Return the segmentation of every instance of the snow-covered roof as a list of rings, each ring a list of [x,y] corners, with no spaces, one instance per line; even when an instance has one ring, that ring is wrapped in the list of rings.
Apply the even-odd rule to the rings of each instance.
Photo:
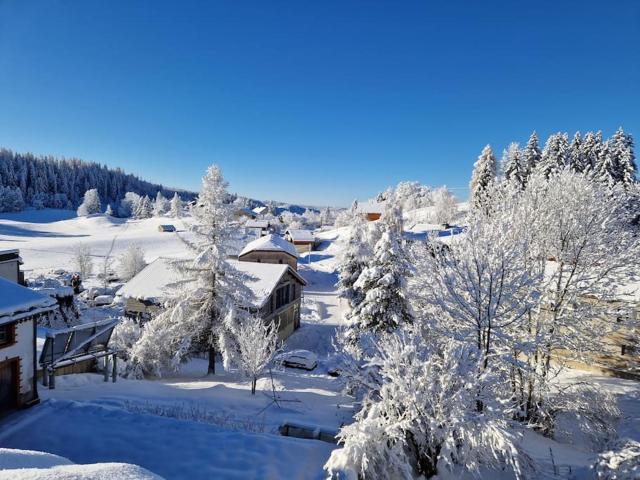
[[[159,258],[149,265],[120,289],[116,295],[125,298],[133,298],[146,301],[159,302],[167,296],[170,284],[180,281],[179,274],[172,268],[170,259]],[[263,306],[284,274],[288,271],[297,278],[303,285],[307,283],[290,267],[286,264],[273,264],[235,261],[229,260],[230,264],[242,274],[246,275],[245,284],[253,293],[255,297],[250,306],[259,308]]]
[[[252,228],[268,228],[269,226],[269,221],[267,220],[249,220],[245,223],[245,227]]]
[[[253,209],[252,211],[257,214],[261,214],[267,211],[269,209],[265,206],[261,206]]]
[[[169,259],[160,257],[146,267],[118,290],[117,296],[121,297],[154,302],[158,301],[166,296],[168,286],[179,281],[179,276],[177,272],[171,265]]]
[[[239,255],[239,257],[254,251],[283,251],[294,257],[298,257],[297,251],[293,245],[285,240],[281,237],[273,234],[270,234],[249,242],[242,250]]]
[[[32,290],[0,277],[0,325],[24,318],[35,314],[47,312],[53,309],[58,304],[53,298],[43,295]]]
[[[309,230],[300,230],[290,229],[285,232],[290,237],[292,241],[297,242],[314,242],[315,238],[313,232]]]
[[[358,211],[369,214],[370,213],[382,214],[384,210],[384,203],[370,200],[369,201],[358,204]]]

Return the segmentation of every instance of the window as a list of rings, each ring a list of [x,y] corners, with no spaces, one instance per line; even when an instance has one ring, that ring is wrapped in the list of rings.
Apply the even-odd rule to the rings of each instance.
[[[289,303],[290,299],[289,294],[290,296],[290,285],[286,285],[281,287],[276,290],[276,309],[278,309],[285,305]]]
[[[13,344],[15,337],[15,324],[6,324],[4,325],[0,325],[0,348],[8,346]]]

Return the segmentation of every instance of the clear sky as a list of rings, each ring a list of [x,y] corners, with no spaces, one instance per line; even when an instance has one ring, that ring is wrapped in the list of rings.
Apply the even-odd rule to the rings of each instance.
[[[543,138],[551,132],[599,129],[608,137],[619,125],[640,138],[640,3],[636,1],[346,1],[272,1],[0,0],[0,145],[22,152],[81,158],[119,167],[165,185],[196,189],[207,164],[219,163],[235,192],[256,198],[324,205],[348,205],[353,198],[366,198],[400,180],[416,180],[431,185],[447,184],[464,198],[473,162],[487,142],[499,152],[512,140],[524,142],[535,128]]]

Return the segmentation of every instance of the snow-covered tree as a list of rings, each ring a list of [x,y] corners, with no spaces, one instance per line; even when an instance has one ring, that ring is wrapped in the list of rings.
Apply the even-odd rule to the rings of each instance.
[[[77,212],[78,216],[85,216],[97,213],[101,213],[101,204],[97,189],[90,189],[85,192],[84,197],[83,203],[78,207]]]
[[[600,454],[593,468],[596,480],[634,480],[638,478],[640,469],[640,442],[625,438],[617,441],[606,451]]]
[[[429,188],[415,181],[399,182],[395,189],[389,189],[380,195],[381,201],[386,201],[393,198],[399,207],[406,211],[414,210],[432,205],[431,192]]]
[[[134,217],[138,219],[142,219],[151,218],[153,211],[152,204],[150,198],[146,195],[141,198],[137,205],[137,207],[134,213]]]
[[[634,149],[632,136],[628,134],[620,127],[610,139],[606,143],[603,159],[599,166],[599,179],[609,184],[618,183],[628,186],[636,182],[636,175],[637,167],[635,161]]]
[[[169,208],[169,203],[167,199],[162,194],[159,190],[156,195],[155,201],[153,205],[153,215],[157,217],[164,216],[162,215],[166,214]]]
[[[251,393],[255,395],[257,381],[271,361],[276,351],[278,342],[278,325],[272,322],[266,323],[260,316],[251,316],[236,327],[234,332],[238,347],[238,356],[237,361],[240,368],[243,373],[251,382]]]
[[[383,230],[380,238],[375,245],[373,255],[367,266],[359,276],[353,287],[361,292],[364,297],[346,316],[350,337],[353,343],[357,342],[362,333],[370,332],[376,334],[391,332],[404,323],[411,321],[412,317],[408,300],[406,296],[406,280],[410,273],[410,269],[403,246],[401,244],[401,236],[391,227],[383,222]]]
[[[111,204],[108,204],[106,209],[105,211],[105,215],[110,216],[114,216],[114,214],[113,210],[111,206]]]
[[[118,271],[121,279],[127,281],[132,278],[145,268],[147,264],[145,261],[145,252],[141,246],[131,243],[119,258]]]
[[[517,437],[510,433],[499,403],[493,401],[492,408],[480,414],[476,408],[478,384],[481,380],[477,366],[477,355],[472,347],[448,339],[437,345],[428,335],[428,328],[407,329],[378,341],[371,363],[379,366],[381,385],[377,392],[365,399],[362,409],[355,415],[355,423],[342,427],[339,436],[343,447],[333,451],[325,467],[332,478],[357,478],[396,479],[430,478],[446,472],[457,473],[464,471],[479,474],[481,469],[501,471],[507,470],[518,479],[523,473],[523,460],[517,446]]]
[[[350,217],[350,227],[345,237],[343,247],[338,259],[338,281],[337,286],[340,297],[346,299],[351,309],[361,302],[363,298],[362,292],[355,288],[355,284],[367,264],[372,253],[371,245],[369,243],[368,228],[367,223],[363,216],[356,213]]]
[[[522,187],[526,184],[526,180],[528,176],[526,161],[523,152],[520,148],[518,143],[511,143],[507,149],[503,152],[502,165],[502,170],[506,181],[514,182]]]
[[[458,212],[458,205],[454,195],[448,190],[446,185],[435,190],[432,195],[434,204],[433,209],[433,218],[436,223],[443,224],[448,224],[453,222]]]
[[[182,202],[176,191],[170,203],[170,216],[174,218],[180,218],[182,215]]]
[[[490,145],[486,145],[475,163],[470,184],[471,199],[475,206],[479,206],[483,203],[486,192],[492,183],[496,180],[497,170],[496,160]]]
[[[195,221],[191,227],[193,240],[183,239],[194,257],[187,260],[176,260],[174,265],[178,273],[172,296],[165,310],[147,324],[143,335],[134,348],[134,357],[144,370],[159,375],[163,366],[177,368],[182,361],[195,351],[208,351],[209,358],[208,373],[215,373],[216,352],[219,346],[226,365],[230,365],[239,349],[229,323],[242,316],[242,310],[235,311],[234,305],[245,305],[252,300],[253,296],[246,286],[241,275],[228,260],[227,248],[231,240],[233,223],[232,206],[227,203],[227,185],[219,168],[215,165],[209,167],[202,181],[202,186],[196,205],[191,209]],[[162,338],[162,348],[156,344]]]
[[[119,210],[119,216],[125,218],[134,217],[137,210],[138,210],[141,199],[140,195],[134,192],[126,192],[123,199],[121,200]]]
[[[592,174],[597,171],[603,153],[602,132],[587,132],[584,137],[581,146],[581,156],[583,163],[583,171]]]
[[[4,187],[0,186],[0,212],[14,212],[21,211],[24,207],[24,203],[22,193],[19,188],[8,187]]]
[[[581,135],[579,131],[575,133],[569,148],[567,157],[568,161],[568,165],[572,171],[580,173],[584,171],[586,167],[584,159],[584,150],[582,144],[582,140]]]
[[[80,275],[83,280],[87,278],[92,273],[93,267],[92,251],[88,245],[83,243],[78,243],[75,247],[73,251],[73,263],[76,270]]]
[[[534,131],[531,135],[523,152],[524,161],[524,165],[526,168],[526,176],[525,180],[527,180],[529,175],[536,170],[540,161],[541,157],[541,150],[540,150],[538,137],[536,132]]]
[[[541,158],[536,170],[548,178],[551,174],[559,172],[568,165],[569,153],[569,148],[568,137],[566,133],[557,133],[549,136],[542,152]]]

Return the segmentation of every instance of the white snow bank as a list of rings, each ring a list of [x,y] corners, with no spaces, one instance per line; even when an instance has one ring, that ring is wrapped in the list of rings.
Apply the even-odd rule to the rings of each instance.
[[[68,459],[61,456],[39,451],[0,448],[0,480],[50,480],[110,480],[114,478],[128,480],[153,480],[162,478],[136,465],[120,463],[103,463],[84,465],[76,465]]]

